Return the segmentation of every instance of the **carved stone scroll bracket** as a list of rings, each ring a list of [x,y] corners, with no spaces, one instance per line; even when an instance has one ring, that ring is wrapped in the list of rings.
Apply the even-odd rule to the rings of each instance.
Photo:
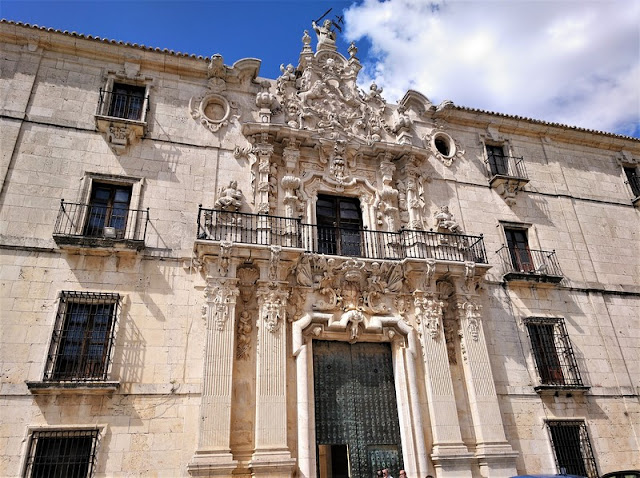
[[[308,339],[321,337],[330,340],[346,341],[353,343],[360,341],[384,341],[397,342],[401,347],[409,346],[408,339],[413,328],[399,316],[389,316],[371,315],[361,310],[353,309],[348,311],[334,314],[321,312],[313,312],[304,316],[293,324],[294,331],[293,335],[294,339],[293,348],[295,356],[300,346]]]
[[[254,147],[251,145],[244,147],[236,146],[233,154],[235,159],[238,160],[245,159],[248,163],[248,167],[250,174],[251,180],[250,182],[252,191],[250,199],[251,204],[255,204],[256,195],[257,191],[256,187],[257,169],[257,158]]]

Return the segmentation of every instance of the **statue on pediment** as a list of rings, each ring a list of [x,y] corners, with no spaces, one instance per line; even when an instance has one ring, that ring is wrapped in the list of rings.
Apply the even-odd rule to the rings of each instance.
[[[333,23],[330,19],[326,19],[319,27],[315,21],[312,22],[312,26],[317,35],[318,39],[318,43],[317,50],[326,49],[330,49],[335,50],[336,46],[336,34],[332,27]]]

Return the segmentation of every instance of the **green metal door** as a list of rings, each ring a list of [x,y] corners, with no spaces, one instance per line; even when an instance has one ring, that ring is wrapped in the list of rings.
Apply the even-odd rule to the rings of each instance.
[[[353,478],[371,478],[378,469],[389,468],[392,476],[397,476],[398,470],[403,467],[399,424],[390,344],[362,343],[351,344],[343,342],[313,341],[316,440],[318,457],[318,477],[323,478],[335,478],[346,476]],[[331,457],[325,457],[329,451],[341,448],[347,451],[348,463],[343,470],[321,465],[331,463]]]

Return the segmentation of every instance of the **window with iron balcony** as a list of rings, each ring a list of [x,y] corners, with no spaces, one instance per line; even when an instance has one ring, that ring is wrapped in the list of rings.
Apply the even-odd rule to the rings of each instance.
[[[139,198],[139,186],[134,178],[126,182],[92,181],[91,190],[87,203],[74,203],[61,201],[60,207],[53,234],[54,239],[59,246],[118,247],[139,250],[143,248],[149,219],[149,211],[131,208],[134,188]]]
[[[132,144],[144,135],[147,130],[147,114],[150,108],[149,93],[149,85],[143,85],[131,84],[109,80],[106,87],[99,90],[99,100],[96,115],[96,125],[98,130],[103,133],[109,145],[116,154],[121,154],[125,152],[128,146]]]

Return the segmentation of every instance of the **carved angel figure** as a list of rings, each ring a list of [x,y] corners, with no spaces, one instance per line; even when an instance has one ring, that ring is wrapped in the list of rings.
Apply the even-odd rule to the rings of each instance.
[[[217,209],[220,209],[224,211],[237,211],[240,209],[241,205],[242,192],[238,189],[237,185],[237,181],[231,181],[228,187],[223,187],[220,191],[220,196],[213,206]]]
[[[434,215],[434,219],[436,220],[436,224],[439,229],[443,229],[447,230],[452,233],[462,233],[462,230],[459,225],[454,219],[452,214],[449,212],[449,208],[445,205],[446,206],[441,206],[440,210]]]

